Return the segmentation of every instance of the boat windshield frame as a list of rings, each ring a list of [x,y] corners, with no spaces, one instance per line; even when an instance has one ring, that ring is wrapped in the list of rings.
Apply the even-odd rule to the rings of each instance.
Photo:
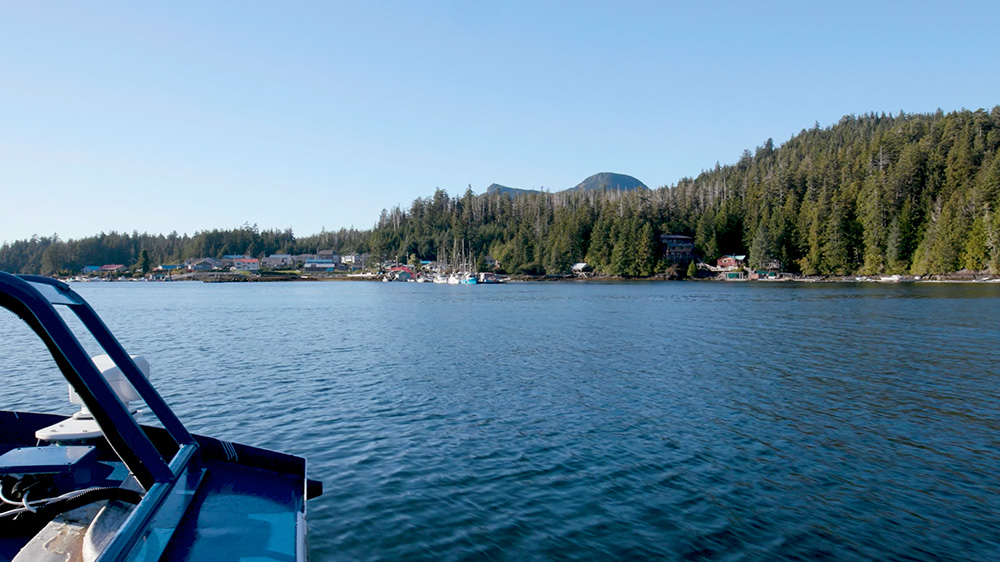
[[[197,443],[86,300],[63,282],[46,277],[27,275],[16,275],[0,272],[0,304],[27,323],[46,345],[64,376],[94,417],[110,446],[144,489],[149,491],[158,483],[172,486],[185,472],[198,447]],[[82,345],[57,311],[55,306],[63,306],[72,311],[108,355],[145,402],[177,446],[177,450],[162,453],[142,429],[94,364]]]

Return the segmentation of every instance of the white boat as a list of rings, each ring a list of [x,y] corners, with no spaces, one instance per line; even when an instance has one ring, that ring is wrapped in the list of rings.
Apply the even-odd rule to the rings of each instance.
[[[478,278],[477,280],[479,284],[497,284],[502,283],[498,276],[494,273],[490,272],[482,272],[478,274]]]

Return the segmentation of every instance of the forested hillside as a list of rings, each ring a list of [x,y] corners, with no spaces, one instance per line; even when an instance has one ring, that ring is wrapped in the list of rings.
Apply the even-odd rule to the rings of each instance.
[[[834,126],[804,130],[777,149],[771,139],[730,166],[721,166],[668,187],[654,190],[527,194],[512,198],[498,193],[477,197],[468,192],[456,201],[441,193],[414,202],[410,209],[384,212],[371,237],[371,248],[384,255],[435,257],[442,251],[453,253],[465,245],[475,254],[491,253],[508,272],[565,273],[573,262],[586,261],[603,273],[641,277],[661,271],[668,265],[659,262],[658,235],[664,233],[693,235],[699,252],[707,261],[725,254],[748,254],[751,267],[760,267],[776,258],[790,271],[814,274],[945,273],[962,269],[1000,271],[1000,105],[989,112],[983,110],[927,115],[869,115],[845,117]]]
[[[481,259],[490,253],[510,273],[564,273],[576,262],[585,261],[602,273],[634,277],[654,275],[670,266],[660,259],[659,234],[690,234],[705,261],[725,254],[749,254],[750,266],[759,267],[777,258],[787,270],[811,274],[947,273],[963,269],[1000,271],[1000,108],[952,113],[847,116],[834,126],[804,130],[777,148],[770,139],[732,165],[721,166],[655,190],[472,194],[453,197],[440,190],[406,208],[385,210],[371,231],[342,231],[295,239],[291,231],[259,231],[254,227],[197,233],[191,236],[112,233],[64,243],[55,237],[20,241],[0,247],[0,270],[47,274],[78,269],[85,264],[134,263],[144,248],[155,263],[179,262],[185,258],[240,253],[258,256],[276,252],[302,253],[325,249],[366,252],[385,259]]]

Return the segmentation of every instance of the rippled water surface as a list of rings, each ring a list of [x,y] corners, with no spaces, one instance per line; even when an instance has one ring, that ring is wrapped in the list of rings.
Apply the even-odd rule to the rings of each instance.
[[[385,283],[163,284],[76,284],[129,350],[151,359],[153,382],[192,431],[307,456],[311,477],[324,481],[325,495],[308,503],[312,560],[1000,560],[1000,285],[836,285],[677,283],[460,286]],[[10,315],[0,311],[2,401],[9,408],[71,412],[64,383],[40,343]]]

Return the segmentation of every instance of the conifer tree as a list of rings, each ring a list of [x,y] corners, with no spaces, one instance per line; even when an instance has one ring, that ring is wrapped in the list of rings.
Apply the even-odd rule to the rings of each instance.
[[[149,256],[147,251],[145,248],[141,250],[140,255],[135,267],[142,275],[148,274],[151,268]]]
[[[770,230],[762,220],[756,231],[750,247],[750,252],[748,258],[750,268],[756,270],[764,269],[768,268],[773,258],[774,254],[773,242]]]

